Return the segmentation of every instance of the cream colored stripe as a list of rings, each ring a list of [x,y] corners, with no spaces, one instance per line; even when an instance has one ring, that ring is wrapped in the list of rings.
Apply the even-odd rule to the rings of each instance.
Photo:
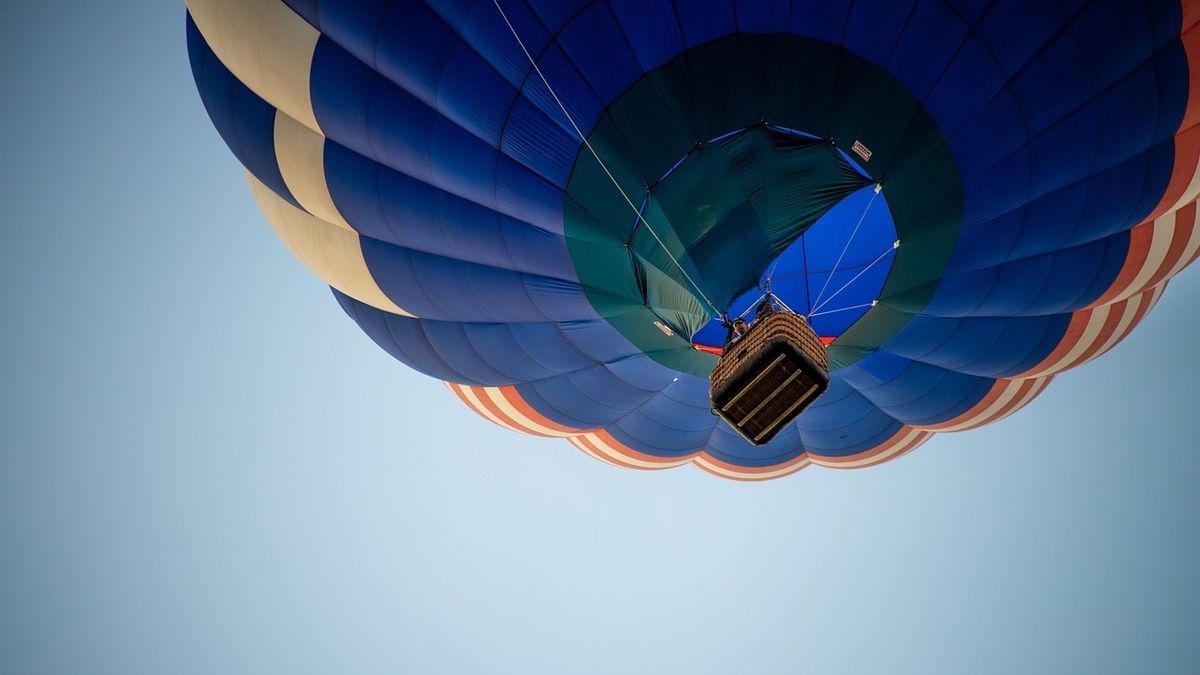
[[[915,427],[935,430],[941,432],[952,432],[966,430],[982,424],[992,415],[999,411],[1015,398],[1023,382],[1019,380],[1007,380],[1003,393],[986,408],[974,415],[969,419],[956,424],[945,426],[932,425],[928,427]]]
[[[1138,273],[1120,295],[1126,297],[1144,289],[1161,267],[1168,253],[1175,236],[1176,213],[1172,211],[1161,216],[1154,221],[1150,248],[1147,252],[1147,256]]]
[[[848,469],[880,463],[911,448],[909,444],[914,442],[918,436],[926,435],[926,439],[921,439],[921,443],[933,434],[919,429],[911,428],[909,432],[885,451],[879,454],[844,462],[829,460],[823,460],[816,457],[811,458],[814,463],[831,468]]]
[[[1197,213],[1192,225],[1191,230],[1188,234],[1189,240],[1183,254],[1164,278],[1164,280],[1171,278],[1183,270],[1200,249],[1200,213]]]
[[[1133,296],[1124,302],[1121,309],[1122,313],[1121,317],[1112,333],[1108,338],[1084,363],[1092,360],[1103,354],[1123,338],[1131,323],[1137,315],[1138,310],[1147,297],[1144,293]]]
[[[511,419],[513,423],[521,426],[527,431],[533,432],[553,437],[568,438],[579,435],[584,432],[565,432],[544,426],[532,420],[514,407],[503,394],[499,388],[493,387],[486,387],[481,390],[495,405]]]
[[[589,456],[606,464],[620,468],[627,468],[596,452],[586,445],[582,440],[577,437],[572,437],[567,439],[571,444]]]
[[[1039,380],[1012,408],[996,418],[989,421],[988,424],[993,423],[1005,418],[1021,409],[1039,395],[1047,386],[1054,376],[1048,376],[1043,378],[1038,378]]]
[[[1191,180],[1188,186],[1184,191],[1180,198],[1171,209],[1172,211],[1177,210],[1188,203],[1197,199],[1200,195],[1200,166],[1197,166],[1193,173]]]
[[[353,231],[333,202],[328,186],[323,161],[325,137],[293,119],[283,112],[277,110],[274,129],[274,142],[276,159],[283,179],[290,192],[306,211],[324,221],[348,230]]]
[[[524,433],[521,429],[500,418],[487,409],[478,397],[475,388],[462,385],[448,383],[448,385],[457,389],[468,402],[470,407],[479,415],[500,426],[515,432]]]
[[[739,472],[709,461],[703,454],[694,458],[693,462],[707,470],[721,477],[744,480],[767,480],[782,477],[796,472],[810,465],[811,461],[807,458],[788,466],[765,472]]]
[[[1090,311],[1088,322],[1083,333],[1070,351],[1052,364],[1047,365],[1034,372],[1024,373],[1024,379],[1055,373],[1065,368],[1088,350],[1094,344],[1114,305],[1110,304],[1098,307]]]
[[[693,458],[691,456],[676,460],[669,460],[665,459],[661,462],[651,462],[624,454],[618,449],[611,446],[594,433],[581,434],[593,443],[598,451],[621,462],[642,468],[653,469],[662,469],[680,466],[689,462]]]
[[[338,290],[373,307],[404,316],[414,316],[392,302],[379,287],[371,275],[363,256],[358,235],[314,217],[281,198],[247,171],[254,194],[265,216],[280,238],[296,257],[316,275]]]
[[[279,0],[187,0],[188,10],[205,40],[220,60],[240,81],[273,106],[315,131],[321,131],[314,114],[310,94],[310,77],[313,55],[320,34],[315,28]]]

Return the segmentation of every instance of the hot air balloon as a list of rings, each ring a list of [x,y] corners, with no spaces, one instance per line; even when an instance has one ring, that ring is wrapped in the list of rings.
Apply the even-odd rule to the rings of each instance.
[[[936,433],[971,429],[1004,418],[1036,398],[1058,373],[1094,359],[1128,335],[1155,305],[1169,280],[1200,254],[1195,202],[1200,191],[1200,4],[1188,1],[752,0],[188,0],[187,42],[196,85],[214,125],[244,167],[266,219],[296,256],[331,286],[341,306],[373,341],[404,364],[441,381],[471,409],[496,424],[536,436],[561,437],[597,459],[622,467],[658,469],[690,464],[723,477],[752,481],[781,477],[813,464],[846,469],[874,465],[912,451]],[[828,390],[764,445],[750,443],[713,412],[708,382],[728,333],[722,321],[744,315],[768,294],[808,321],[828,348]]]

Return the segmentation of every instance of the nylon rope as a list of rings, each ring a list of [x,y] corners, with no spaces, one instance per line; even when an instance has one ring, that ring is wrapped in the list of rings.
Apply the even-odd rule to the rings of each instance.
[[[640,210],[629,197],[583,133],[533,58],[500,4],[498,0],[492,1],[532,67],[578,136],[634,213],[638,220],[643,224],[666,254],[717,317],[724,315],[707,296],[701,288],[692,278],[647,221]]]
[[[835,264],[827,276],[825,281],[812,304],[813,306],[812,312],[821,306],[821,300],[839,266],[843,260],[846,253],[865,219],[865,218],[877,196],[881,193],[882,187],[882,183],[876,183],[874,192],[863,211],[856,225],[853,229],[842,250]]]
[[[873,261],[831,295],[822,302],[810,310],[810,316],[819,313],[820,309],[830,302],[890,253],[898,249],[900,242],[897,240]]]

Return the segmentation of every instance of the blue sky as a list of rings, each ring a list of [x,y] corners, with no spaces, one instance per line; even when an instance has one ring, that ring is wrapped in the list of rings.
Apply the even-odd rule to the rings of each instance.
[[[646,474],[608,468],[559,441],[526,438],[490,425],[460,405],[444,387],[391,361],[345,317],[323,285],[288,254],[262,219],[237,164],[206,119],[186,66],[181,2],[0,4],[4,223],[0,230],[2,409],[0,421],[0,673],[668,673],[1195,672],[1200,669],[1200,503],[1195,384],[1200,377],[1200,271],[1183,272],[1139,330],[1106,357],[1060,377],[1028,410],[980,431],[937,437],[912,455],[877,468],[849,473],[813,468],[781,481],[746,486],[688,469]]]

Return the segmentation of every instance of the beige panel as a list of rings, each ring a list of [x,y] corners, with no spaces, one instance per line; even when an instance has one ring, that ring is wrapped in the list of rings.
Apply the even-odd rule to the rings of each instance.
[[[268,221],[285,244],[313,273],[338,290],[373,307],[404,316],[413,316],[388,299],[371,276],[362,253],[358,235],[314,217],[281,198],[251,174],[247,174],[255,196]]]
[[[305,210],[320,219],[348,230],[353,231],[335,205],[328,188],[323,161],[325,137],[277,110],[274,129],[274,140],[276,159],[284,181],[291,193]]]
[[[316,132],[320,130],[314,115],[310,94],[310,70],[319,32],[280,0],[187,0],[188,9],[202,35],[221,61],[237,78],[270,104]]]

